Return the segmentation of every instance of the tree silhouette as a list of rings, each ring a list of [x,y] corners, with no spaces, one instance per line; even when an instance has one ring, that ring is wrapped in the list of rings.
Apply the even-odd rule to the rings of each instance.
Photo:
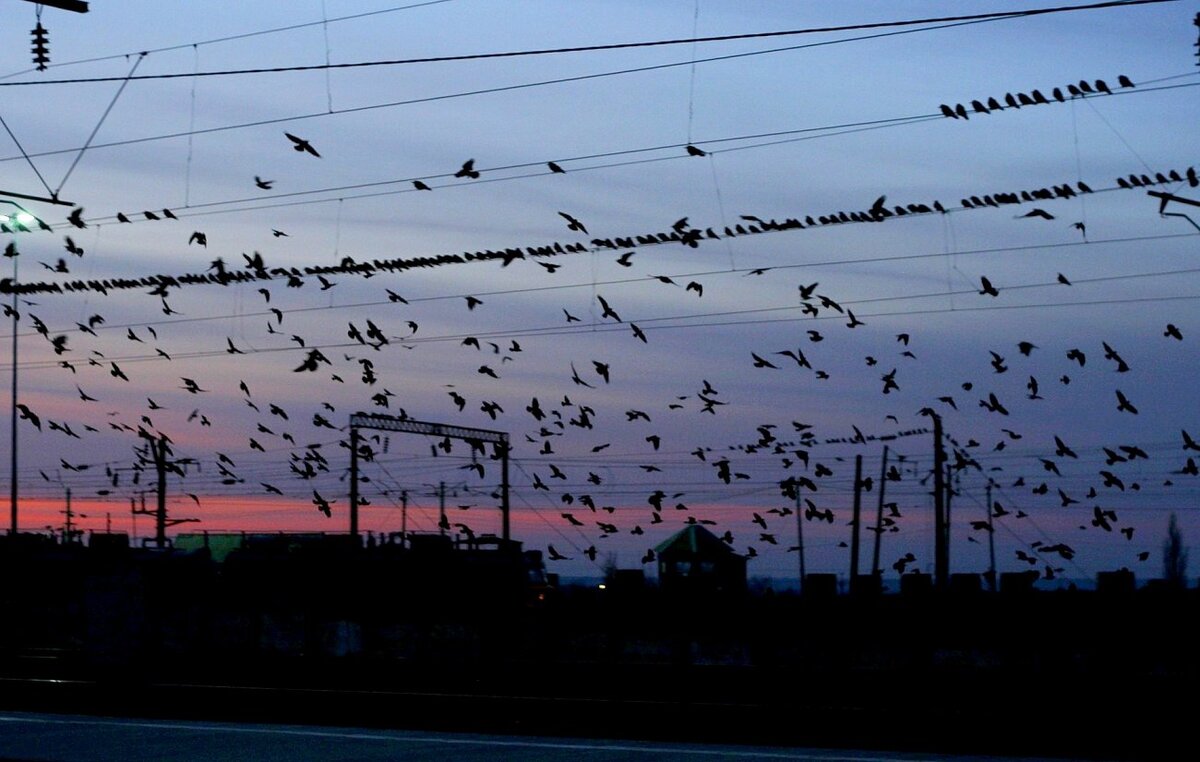
[[[1188,559],[1188,553],[1174,511],[1169,518],[1167,536],[1163,543],[1163,578],[1170,587],[1183,589],[1187,587],[1187,579],[1186,575]]]

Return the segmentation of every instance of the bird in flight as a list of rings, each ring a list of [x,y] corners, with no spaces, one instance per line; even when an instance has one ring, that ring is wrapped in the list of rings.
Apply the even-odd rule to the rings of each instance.
[[[571,215],[565,212],[559,211],[558,214],[567,221],[568,230],[580,232],[586,235],[588,234],[586,227],[577,219]]]
[[[320,157],[320,155],[307,140],[301,138],[290,133],[285,132],[285,136],[293,143],[293,148],[298,152],[306,152],[316,157]]]
[[[1035,208],[1020,217],[1031,218],[1035,217],[1050,220],[1055,219],[1055,216],[1048,212],[1040,208]]]
[[[986,276],[981,276],[981,289],[978,293],[982,295],[989,295],[993,297],[998,297],[998,291]]]
[[[462,178],[479,179],[480,173],[474,169],[474,159],[470,159],[463,163],[461,168],[453,175],[458,178]]]
[[[274,180],[265,180],[260,177],[256,175],[254,178],[255,182],[257,188],[263,190],[270,190],[274,184]]]
[[[1138,410],[1126,397],[1119,389],[1115,391],[1118,401],[1118,411],[1124,411],[1133,414],[1138,414]]]

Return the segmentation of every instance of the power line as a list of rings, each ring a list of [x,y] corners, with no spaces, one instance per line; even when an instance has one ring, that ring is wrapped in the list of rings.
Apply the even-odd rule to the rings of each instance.
[[[774,266],[770,269],[791,269],[899,261],[979,254],[989,254],[1117,243],[1124,243],[1193,237],[1198,234],[1171,234],[1165,235],[1104,239],[1066,243],[1022,246],[857,259],[847,259]],[[94,331],[111,331],[150,325],[159,327],[202,322],[274,316],[273,310],[257,311],[115,324],[106,324],[95,327]],[[480,297],[501,296],[649,282],[650,276],[590,282],[471,292]],[[286,315],[395,305],[390,299],[332,305],[294,308],[280,311]],[[1200,272],[1196,267],[1162,272],[1146,272],[1074,280],[1080,284],[1150,277],[1159,277]],[[941,297],[974,293],[966,290],[849,301],[845,304]],[[672,278],[692,278],[754,272],[758,268],[741,268],[733,270],[712,270],[670,274]],[[412,298],[407,302],[422,302],[464,299],[467,294],[456,293]],[[1056,283],[1040,283],[1005,286],[1006,291],[1032,288],[1055,287],[1061,284]],[[433,340],[429,337],[404,339],[411,343],[426,343]],[[639,318],[638,323],[679,318]],[[477,337],[504,337],[503,334],[471,334]],[[76,327],[52,329],[53,333],[73,331]],[[31,330],[19,336],[32,336],[39,333]],[[765,309],[799,309],[795,304],[782,308]],[[602,324],[586,325],[582,330],[588,330]],[[700,313],[701,317],[727,313]],[[456,335],[446,339],[460,340],[464,336]],[[762,307],[748,312],[762,311]]]
[[[179,217],[196,217],[327,203],[419,192],[415,187],[318,199],[261,203],[266,201],[409,183],[419,180],[452,178],[453,173],[445,172],[253,197],[247,197],[184,205],[173,210]],[[925,114],[771,132],[710,139],[696,142],[705,146],[769,137],[792,136],[784,139],[719,149],[708,149],[711,154],[735,152],[911,124],[943,120],[940,114]],[[556,163],[562,164],[593,159],[684,148],[686,144],[665,144],[655,146],[627,149],[554,159]],[[612,162],[573,168],[573,173],[654,163],[692,157],[682,154],[622,162]],[[438,189],[458,188],[487,183],[504,182],[548,175],[550,170],[480,179],[468,184],[456,183],[434,186]],[[480,172],[495,172],[546,166],[545,160],[482,168]],[[1118,91],[1115,95],[1153,92],[1200,86],[1200,82],[1186,84]],[[102,223],[118,219],[114,215],[86,219],[90,223]],[[146,138],[107,144],[111,146],[158,139]],[[66,152],[65,149],[30,155],[35,157]],[[0,158],[0,162],[15,160],[22,157]],[[1163,78],[1174,79],[1183,76],[1198,76],[1199,73]],[[1114,187],[1096,190],[1102,192],[1120,189]],[[184,136],[191,133],[179,133],[169,137]],[[66,227],[65,222],[52,227]],[[230,209],[216,208],[239,205]]]
[[[669,243],[690,243],[695,249],[701,240],[720,240],[722,235],[711,228],[704,230],[694,228],[683,231],[592,240],[591,248],[581,243],[564,245],[558,242],[536,247],[530,246],[413,258],[377,259],[361,263],[347,257],[338,265],[232,271],[219,270],[216,274],[192,273],[176,276],[157,274],[131,278],[76,280],[62,282],[32,282],[16,284],[10,279],[0,280],[0,293],[56,293],[79,291],[100,291],[151,288],[165,296],[167,289],[195,285],[221,285],[269,281],[276,278],[287,278],[290,284],[302,283],[302,277],[330,275],[369,275],[467,262],[503,260],[504,264],[528,257],[547,257],[601,250],[633,249],[642,246]],[[810,227],[853,223],[880,222],[907,216],[929,215],[948,212],[935,201],[934,206],[910,204],[907,211],[897,205],[897,214],[885,209],[877,212],[854,212],[852,216],[843,211],[814,220],[811,215],[805,219]],[[1007,192],[984,196],[990,201],[986,205],[975,196],[969,207],[964,199],[964,210],[1015,205],[1076,195],[1068,183],[1061,192],[1056,185],[1054,193],[1045,188],[1017,193]],[[759,226],[724,228],[725,238],[806,228],[798,218],[788,218],[783,222],[759,220]]]
[[[975,22],[1020,18],[1059,13],[1174,2],[1179,0],[1110,0],[1085,5],[927,18],[777,31],[596,45],[402,59],[392,59],[336,64],[324,64],[181,73],[172,73],[135,76],[134,80],[149,80],[340,69],[483,60],[669,46],[689,44],[771,38],[802,35],[935,24]],[[0,87],[109,82],[123,79],[118,76],[13,82],[0,82]]]
[[[187,43],[116,54],[57,62],[49,64],[49,68],[55,68],[127,58],[133,56],[160,53],[249,38],[300,29],[332,23],[358,19],[445,3],[454,0],[426,0],[428,1],[326,19],[321,21],[307,22],[219,37]],[[0,77],[0,79],[31,73],[35,69],[29,69]]]
[[[920,309],[860,314],[859,318],[885,318],[956,313],[1021,310],[1072,307],[1090,307],[1200,300],[1200,294],[1176,296],[1141,297],[1063,302],[1048,302],[1014,305],[991,305]],[[643,331],[688,329],[836,320],[845,320],[842,314],[747,320],[729,320],[656,325],[667,321],[692,320],[697,317],[732,316],[784,311],[795,312],[804,309],[798,305],[748,310],[654,318],[638,318],[637,323],[646,325]],[[614,326],[605,324],[578,328],[562,328],[556,327],[499,331],[471,335],[484,338],[502,338],[606,333],[627,330],[624,325]],[[106,358],[106,362],[136,363],[219,357],[229,354],[226,349],[173,354],[169,359],[157,354]],[[363,346],[352,341],[330,344],[308,344],[304,347],[288,346],[239,348],[240,353],[248,355],[335,349],[359,348]],[[22,362],[17,367],[28,369],[60,368],[61,360]],[[413,339],[411,343],[426,343],[462,340],[466,335]],[[887,301],[902,300],[911,297],[891,297],[868,301]],[[951,294],[928,294],[910,298],[927,298]],[[0,364],[0,370],[12,369],[12,363]],[[841,302],[849,306],[857,302]],[[1040,284],[1051,288],[1054,284]],[[975,292],[955,292],[961,294]]]

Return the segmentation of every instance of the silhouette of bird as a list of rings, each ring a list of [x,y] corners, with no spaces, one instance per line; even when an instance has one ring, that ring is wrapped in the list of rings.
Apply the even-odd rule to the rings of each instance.
[[[1101,342],[1105,351],[1105,358],[1113,361],[1117,363],[1117,372],[1127,372],[1129,367],[1116,351],[1106,342]]]
[[[188,240],[189,245],[195,243],[207,247],[207,239],[206,234],[200,231],[194,231],[191,235]]]
[[[753,367],[758,368],[765,368],[778,369],[778,366],[774,365],[770,361],[766,360],[755,353],[751,352],[752,357],[754,361]]]
[[[596,298],[602,309],[601,319],[608,317],[610,317],[617,322],[622,322],[620,317],[611,307],[602,295],[597,294]]]
[[[67,221],[76,228],[86,228],[87,224],[82,220],[83,207],[75,207],[70,213],[67,218]]]
[[[1050,220],[1056,219],[1056,217],[1050,213],[1040,208],[1034,208],[1025,214],[1019,216],[1023,218],[1028,218],[1035,217]]]
[[[580,232],[586,235],[588,232],[586,228],[578,219],[567,213],[560,211],[557,214],[567,221],[567,226],[569,230]]]
[[[479,179],[480,173],[474,169],[474,159],[470,159],[463,163],[460,169],[453,175],[458,178],[462,178]]]
[[[320,155],[307,140],[298,137],[290,133],[285,132],[285,136],[292,142],[294,150],[302,153],[306,152],[316,157],[320,157]]]
[[[993,297],[998,297],[998,291],[986,276],[981,276],[981,289],[978,293],[982,295],[989,295]]]
[[[1008,411],[998,400],[994,393],[990,393],[987,401],[981,400],[979,401],[979,405],[990,412],[996,412],[1005,415],[1009,415]]]
[[[313,494],[312,503],[327,517],[331,517],[331,503],[337,501],[330,501],[321,496],[316,490],[313,490]]]
[[[1078,458],[1078,456],[1071,448],[1067,446],[1059,436],[1054,435],[1054,439],[1056,447],[1056,456],[1061,457],[1065,457]]]
[[[270,190],[275,182],[271,180],[264,180],[259,176],[255,175],[254,180],[257,188],[263,190]]]
[[[1170,337],[1180,341],[1183,339],[1181,332],[1174,324],[1168,324],[1163,334],[1166,337]]]
[[[318,349],[310,349],[305,361],[301,365],[294,369],[294,372],[316,372],[319,363],[332,364]]]
[[[555,549],[553,545],[548,545],[548,556],[550,561],[570,560],[570,557],[563,555]]]
[[[560,165],[553,161],[550,161],[546,163],[548,167],[552,173],[565,173],[565,171]]]
[[[469,295],[465,297],[467,305],[469,311],[473,311],[475,307],[483,303],[481,299]]]
[[[707,152],[693,145],[689,144],[686,147],[687,154],[691,156],[702,157],[707,155]]]
[[[19,418],[27,420],[40,431],[42,430],[41,420],[39,416],[35,413],[26,405],[22,403],[18,403],[16,407],[19,411]]]
[[[1133,414],[1138,414],[1138,410],[1126,397],[1119,389],[1115,391],[1118,401],[1118,412],[1124,411]]]
[[[1200,444],[1195,441],[1186,430],[1181,430],[1183,442],[1183,449],[1186,451],[1190,450],[1200,452]]]

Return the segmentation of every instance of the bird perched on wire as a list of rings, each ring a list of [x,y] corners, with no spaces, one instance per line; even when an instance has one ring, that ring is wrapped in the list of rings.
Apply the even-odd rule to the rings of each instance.
[[[307,140],[301,138],[290,133],[285,132],[285,136],[293,143],[293,148],[298,152],[306,152],[319,159],[320,155]]]

